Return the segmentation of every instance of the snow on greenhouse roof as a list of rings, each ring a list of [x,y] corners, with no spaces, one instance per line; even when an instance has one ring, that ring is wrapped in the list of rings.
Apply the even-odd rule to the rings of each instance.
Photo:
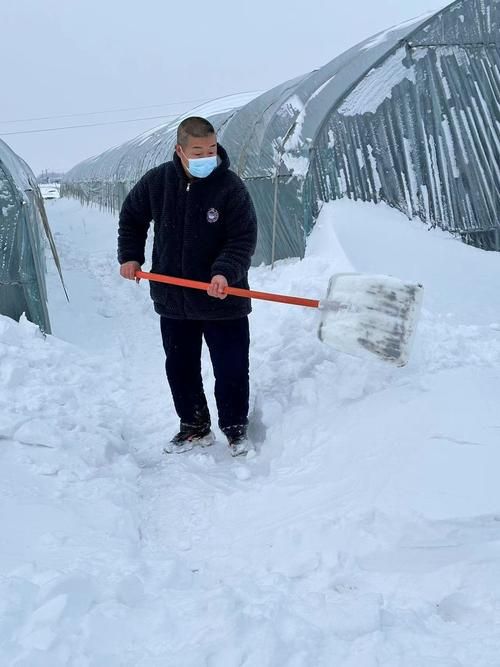
[[[221,139],[230,155],[233,165],[244,178],[272,177],[276,173],[281,176],[293,175],[304,177],[309,169],[309,150],[325,119],[335,105],[341,102],[358,81],[394,50],[399,43],[428,21],[430,13],[401,24],[367,39],[343,53],[319,69],[280,85],[251,101],[230,118],[224,126]],[[395,75],[404,76],[403,64],[395,62]]]
[[[142,143],[154,133],[160,130],[169,131],[174,128],[176,129],[178,125],[182,120],[191,116],[199,116],[207,118],[215,115],[233,111],[243,106],[261,94],[260,90],[248,92],[239,93],[221,97],[205,102],[197,106],[182,114],[178,115],[167,123],[163,123],[153,128],[146,131],[131,141],[135,143]]]
[[[317,70],[284,83],[265,93],[247,92],[218,98],[202,104],[141,134],[125,143],[76,165],[66,176],[65,181],[98,180],[133,182],[145,171],[167,159],[175,144],[175,130],[182,119],[190,115],[200,115],[208,118],[214,123],[221,139],[230,154],[233,168],[244,177],[261,177],[276,173],[276,155],[281,156],[285,172],[305,176],[308,168],[308,149],[329,110],[345,96],[348,91],[403,39],[427,21],[430,15],[426,14],[384,31],[352,48]]]
[[[344,115],[353,115],[370,112],[374,113],[383,101],[390,97],[395,86],[405,78],[415,83],[415,66],[407,67],[403,62],[406,56],[405,48],[401,47],[385,61],[384,71],[374,68],[363,78],[351,95],[344,100],[339,108],[339,112]]]
[[[191,115],[198,115],[204,117],[227,112],[240,108],[247,104],[263,93],[260,91],[247,91],[249,92],[239,93],[227,96],[216,98],[213,100],[202,104],[190,110],[190,112],[179,117],[180,120]]]
[[[450,229],[469,229],[489,248],[497,228],[494,193],[497,148],[494,120],[498,102],[494,83],[498,65],[500,0],[456,0],[448,6],[385,30],[344,52],[320,68],[287,81],[259,95],[232,96],[197,107],[189,113],[208,116],[230,158],[232,169],[246,182],[259,216],[259,241],[255,259],[256,263],[302,254],[305,236],[314,224],[318,200],[347,196],[387,200],[398,208]],[[174,149],[178,118],[71,170],[64,182],[65,193],[118,211],[131,187],[147,170],[169,159]],[[423,152],[419,164],[412,143],[418,135]],[[466,160],[475,165],[463,179],[458,177]],[[415,121],[415,100],[427,112]],[[477,196],[469,191],[470,181],[476,184]],[[440,111],[449,113],[439,122]]]
[[[380,60],[386,57],[407,36],[426,22],[433,13],[428,13],[420,17],[409,20],[364,41],[332,60],[319,70],[311,73],[293,94],[303,97],[303,105],[300,111],[300,121],[294,131],[287,137],[285,144],[287,152],[296,150],[301,143],[312,140],[321,126],[321,121],[334,105],[340,102],[362,77],[370,73]],[[393,59],[390,80],[382,82],[377,80],[377,85],[383,84],[383,89],[371,90],[380,99],[382,94],[387,97],[398,79],[406,77],[412,79],[412,72],[402,64],[402,58],[398,53],[388,57]],[[357,113],[370,110],[374,103],[367,95],[360,103],[356,110]],[[368,88],[372,88],[368,80]],[[369,106],[363,109],[363,104]]]
[[[174,149],[177,125],[185,118],[194,115],[206,117],[212,121],[216,127],[228,116],[260,94],[255,90],[214,99],[197,106],[167,122],[146,131],[126,142],[108,150],[101,154],[88,159],[76,165],[65,176],[65,182],[77,181],[120,180],[128,182],[135,182],[147,170],[168,159]]]
[[[455,14],[463,10],[463,0],[458,1],[438,11],[425,14],[402,23],[367,39],[343,53],[319,69],[288,81],[262,94],[254,92],[228,96],[205,103],[138,136],[130,141],[78,165],[69,172],[65,180],[71,182],[99,181],[133,183],[147,170],[169,158],[175,144],[175,130],[180,120],[188,115],[201,115],[209,118],[216,128],[220,141],[228,151],[233,169],[245,179],[296,176],[304,177],[308,172],[310,151],[328,116],[338,107],[346,114],[357,114],[375,110],[386,99],[391,97],[394,86],[406,79],[414,81],[415,72],[404,60],[403,50],[398,50],[405,42],[414,44],[415,39],[424,50],[428,42],[436,41],[435,31],[440,29],[440,20],[446,20],[447,24],[460,23]],[[416,52],[415,58],[420,57],[420,52]]]
[[[362,50],[367,50],[375,46],[378,46],[386,41],[394,31],[398,31],[412,27],[422,23],[435,13],[434,11],[428,11],[421,15],[391,27],[388,29],[379,33],[368,40],[362,48]]]

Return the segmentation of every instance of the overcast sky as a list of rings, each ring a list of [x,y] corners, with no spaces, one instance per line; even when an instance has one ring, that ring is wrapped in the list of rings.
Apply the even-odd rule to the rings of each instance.
[[[265,90],[283,81],[321,66],[357,42],[388,27],[447,4],[447,0],[329,0],[217,0],[211,1],[127,0],[0,0],[0,50],[1,74],[0,137],[28,162],[37,175],[43,169],[67,170],[82,159],[99,153],[161,123],[162,118],[58,131],[7,135],[16,131],[107,122],[173,114],[186,111],[198,102],[178,103],[187,100],[205,100],[242,91]],[[46,120],[24,120],[51,116]],[[117,111],[129,107],[137,108],[130,111]]]

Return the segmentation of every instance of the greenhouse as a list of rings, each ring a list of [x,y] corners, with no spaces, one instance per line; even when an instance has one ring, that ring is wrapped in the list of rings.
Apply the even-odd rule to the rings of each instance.
[[[458,0],[440,11],[387,30],[345,52],[321,68],[258,95],[233,96],[196,109],[121,146],[77,165],[66,175],[62,193],[118,211],[127,192],[146,170],[170,158],[174,150],[176,126],[187,115],[205,115],[215,126],[219,140],[229,153],[232,168],[244,179],[252,195],[259,218],[259,244],[253,261],[271,263],[280,258],[303,255],[306,238],[313,226],[323,202],[343,197],[372,202],[385,201],[411,218],[417,216],[430,226],[438,226],[479,247],[500,251],[500,9],[500,0]]]
[[[57,255],[45,211],[43,201],[35,177],[27,164],[12,151],[4,142],[0,141],[0,314],[19,320],[23,313],[46,333],[51,332],[47,301],[45,278],[46,270],[44,236],[48,239],[58,266]]]

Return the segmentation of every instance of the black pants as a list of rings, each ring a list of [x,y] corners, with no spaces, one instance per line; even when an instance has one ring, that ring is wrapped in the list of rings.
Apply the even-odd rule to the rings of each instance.
[[[181,422],[189,424],[210,424],[210,417],[202,383],[201,364],[202,337],[204,337],[210,353],[215,379],[215,392],[220,428],[224,430],[231,426],[246,425],[248,421],[249,399],[249,326],[248,317],[229,320],[202,321],[194,320],[179,320],[161,317],[161,330],[166,359],[166,371],[176,410]]]

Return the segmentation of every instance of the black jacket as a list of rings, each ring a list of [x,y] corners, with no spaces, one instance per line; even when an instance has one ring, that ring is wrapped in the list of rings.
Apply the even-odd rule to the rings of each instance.
[[[164,163],[146,173],[130,191],[124,202],[120,213],[118,239],[118,260],[120,264],[132,260],[144,264],[145,244],[150,222],[154,220],[154,240],[151,272],[209,282],[217,273],[225,276],[231,286],[248,288],[247,274],[256,243],[257,231],[256,214],[249,194],[242,180],[229,169],[229,159],[225,150],[219,144],[218,153],[221,162],[207,178],[188,180],[178,155],[174,154],[173,161]],[[223,300],[211,297],[206,292],[150,281],[150,290],[156,312],[169,318],[209,320],[239,318],[251,312],[250,299],[230,296]]]

